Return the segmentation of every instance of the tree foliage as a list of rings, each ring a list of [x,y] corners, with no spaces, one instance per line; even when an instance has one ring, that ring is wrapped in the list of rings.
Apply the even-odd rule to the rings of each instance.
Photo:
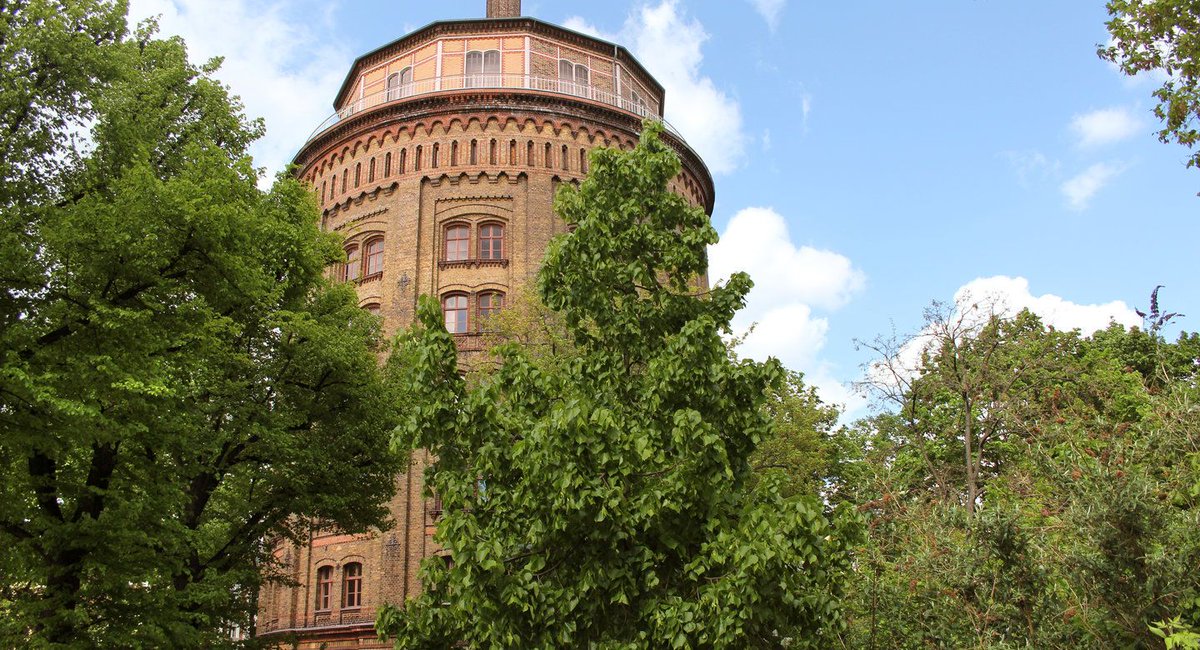
[[[217,647],[231,644],[231,628],[250,629],[256,586],[270,567],[266,539],[297,534],[313,520],[358,530],[381,523],[399,461],[387,448],[395,416],[376,358],[378,324],[358,308],[352,289],[327,285],[323,269],[340,255],[338,244],[318,230],[316,209],[308,190],[287,176],[263,193],[245,147],[262,133],[211,75],[217,65],[189,65],[182,41],[156,39],[151,26],[127,34],[123,2],[30,0],[0,4],[0,43],[6,62],[0,75],[0,428],[0,645],[48,647]]]
[[[1164,123],[1158,137],[1164,142],[1177,142],[1192,150],[1200,139],[1200,3],[1196,0],[1109,0],[1107,7],[1110,17],[1107,25],[1112,41],[1099,49],[1099,56],[1114,63],[1128,76],[1148,72],[1161,72],[1166,78],[1154,94],[1159,103],[1153,112]],[[1200,151],[1191,155],[1188,161],[1189,168],[1200,163]]]
[[[535,363],[520,345],[502,346],[500,369],[469,390],[458,374],[454,349],[434,300],[421,302],[421,324],[402,347],[419,394],[405,429],[409,445],[427,448],[437,457],[426,478],[446,509],[435,536],[453,562],[427,561],[423,575],[426,591],[402,610],[384,610],[376,624],[381,632],[396,637],[397,648],[488,647],[545,648],[778,647],[793,638],[794,647],[821,647],[840,627],[836,601],[853,527],[832,520],[814,497],[784,498],[776,480],[763,480],[752,490],[750,457],[769,430],[763,395],[783,378],[778,364],[731,360],[721,336],[751,285],[741,273],[702,297],[693,281],[706,270],[706,247],[717,239],[706,215],[666,188],[679,169],[678,159],[658,138],[659,127],[649,123],[635,151],[598,150],[592,154],[589,178],[577,189],[568,187],[558,196],[557,210],[576,230],[552,244],[539,280],[542,301],[561,316],[572,343],[556,363]]]
[[[869,534],[848,594],[849,647],[1098,648],[1160,647],[1162,637],[1184,645],[1197,622],[1200,555],[1200,513],[1196,508],[1200,478],[1200,442],[1197,438],[1197,351],[1194,334],[1169,344],[1159,332],[1113,326],[1088,337],[1047,327],[1027,311],[1011,317],[991,315],[950,347],[940,334],[894,396],[906,408],[858,422],[850,433],[857,456],[845,458],[836,495],[856,502],[867,513]],[[968,412],[976,433],[995,431],[981,448],[981,490],[971,508],[963,435]],[[971,385],[975,407],[968,410],[961,387]],[[952,322],[972,308],[970,302],[949,312]]]

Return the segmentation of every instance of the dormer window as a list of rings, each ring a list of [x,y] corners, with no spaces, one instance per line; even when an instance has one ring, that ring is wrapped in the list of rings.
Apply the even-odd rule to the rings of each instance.
[[[559,78],[563,92],[580,96],[588,96],[590,88],[590,76],[588,66],[580,64],[575,64],[565,59],[560,59],[559,68]]]
[[[501,58],[499,50],[476,51],[466,52],[464,87],[495,87],[500,85],[500,78]]]

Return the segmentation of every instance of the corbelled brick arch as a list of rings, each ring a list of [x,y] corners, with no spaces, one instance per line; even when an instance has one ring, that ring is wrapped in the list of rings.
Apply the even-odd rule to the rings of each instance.
[[[425,293],[441,300],[463,359],[483,354],[487,317],[534,280],[549,241],[568,229],[552,208],[555,191],[560,183],[578,183],[587,176],[587,154],[596,147],[634,148],[644,119],[661,120],[666,97],[661,86],[624,47],[522,16],[518,0],[488,0],[486,19],[437,22],[356,59],[334,101],[334,113],[303,143],[295,159],[298,177],[309,182],[322,212],[322,228],[342,235],[348,262],[329,269],[331,279],[354,283],[362,307],[382,316],[387,335],[413,322],[417,297]],[[329,647],[384,648],[373,633],[374,609],[385,603],[400,603],[420,593],[419,566],[426,557],[446,555],[433,542],[441,502],[424,492],[423,474],[431,458],[418,452],[396,481],[397,493],[388,505],[395,527],[359,536],[314,528],[299,545],[281,541],[273,545],[277,578],[262,589],[256,634],[279,647],[310,649]],[[671,188],[711,214],[714,198],[712,178],[700,157],[669,128],[664,139],[679,152],[684,167]]]

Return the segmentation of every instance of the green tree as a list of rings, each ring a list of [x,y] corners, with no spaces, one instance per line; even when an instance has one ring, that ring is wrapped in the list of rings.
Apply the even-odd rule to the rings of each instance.
[[[337,243],[318,229],[316,208],[308,189],[287,176],[263,193],[245,147],[262,133],[211,76],[217,65],[191,66],[180,40],[157,40],[151,27],[127,34],[123,2],[31,0],[0,3],[0,43],[6,62],[0,74],[0,470],[0,645],[46,647],[219,647],[231,644],[230,628],[250,629],[257,585],[271,566],[267,540],[298,535],[313,521],[360,531],[381,522],[400,462],[387,446],[396,418],[377,357],[378,323],[357,307],[352,288],[328,285],[323,270],[341,255]]]
[[[635,151],[598,150],[592,154],[588,180],[559,194],[557,208],[576,231],[552,244],[539,278],[542,301],[561,315],[573,345],[557,363],[534,363],[519,344],[502,345],[500,369],[469,390],[458,374],[454,348],[434,301],[425,298],[420,307],[420,323],[403,346],[416,406],[405,428],[408,444],[429,449],[437,459],[426,478],[446,508],[434,539],[449,552],[452,563],[427,562],[423,575],[426,592],[400,609],[384,610],[376,624],[381,633],[394,636],[398,648],[443,648],[458,642],[478,648],[545,648],[780,647],[791,637],[793,647],[824,647],[839,628],[837,601],[852,527],[834,523],[814,497],[784,498],[772,479],[750,490],[751,454],[770,430],[763,395],[783,378],[778,364],[731,360],[721,336],[751,285],[744,274],[700,297],[693,281],[706,270],[706,247],[717,240],[705,214],[666,188],[679,169],[678,158],[657,137],[661,127],[648,123]]]
[[[1153,112],[1164,124],[1158,135],[1162,142],[1175,141],[1191,149],[1200,141],[1200,28],[1200,0],[1111,0],[1106,4],[1111,19],[1106,23],[1112,40],[1097,51],[1101,57],[1114,63],[1127,75],[1155,71],[1165,74],[1165,80],[1153,94],[1159,102]],[[1189,157],[1188,167],[1200,165],[1200,151]]]

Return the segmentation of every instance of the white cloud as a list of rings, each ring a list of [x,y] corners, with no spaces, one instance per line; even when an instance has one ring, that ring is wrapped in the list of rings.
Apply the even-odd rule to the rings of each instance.
[[[732,173],[744,159],[747,143],[751,140],[744,131],[740,103],[716,86],[712,79],[701,74],[700,70],[703,59],[702,46],[709,37],[700,22],[686,17],[681,10],[679,0],[661,0],[656,6],[644,5],[628,17],[620,34],[608,34],[579,17],[568,18],[563,24],[568,28],[629,46],[637,58],[664,87],[666,92],[666,120],[677,128],[715,174]]]
[[[786,4],[786,0],[748,0],[767,23],[773,32],[778,26],[781,14]]]
[[[182,36],[187,43],[191,60],[198,63],[220,55],[225,61],[216,76],[242,99],[247,116],[265,118],[266,136],[250,148],[258,166],[267,168],[267,182],[287,164],[315,127],[333,112],[332,101],[354,57],[345,48],[330,42],[332,3],[298,2],[254,2],[250,0],[132,0],[130,8],[131,23],[159,14],[161,34]]]
[[[1092,198],[1106,185],[1123,172],[1125,168],[1105,163],[1097,163],[1063,183],[1060,188],[1068,202],[1069,207],[1076,211],[1081,211],[1087,208]]]
[[[814,309],[832,311],[844,305],[865,285],[865,276],[846,257],[833,252],[793,244],[783,217],[770,208],[746,208],[731,219],[719,243],[710,249],[710,281],[723,281],[736,271],[747,271],[756,284],[747,299],[747,306],[735,318],[733,326],[738,335],[753,327],[738,350],[743,356],[761,360],[771,356],[779,358],[787,367],[808,373],[815,386],[824,386],[822,394],[829,401],[844,403],[849,400],[847,391],[830,378],[829,369],[817,359],[829,330],[828,318],[814,315]]]
[[[1123,140],[1140,133],[1143,127],[1142,121],[1127,107],[1114,107],[1113,108],[1101,109],[1074,116],[1070,127],[1077,137],[1079,146],[1087,148],[1109,144]]]
[[[1053,294],[1033,295],[1026,277],[993,276],[973,280],[963,285],[955,292],[953,301],[944,311],[932,307],[926,318],[935,317],[921,331],[905,340],[883,342],[883,348],[877,351],[894,355],[889,365],[876,360],[868,366],[861,384],[895,388],[906,384],[918,375],[922,352],[939,344],[942,336],[969,337],[983,326],[993,314],[1008,319],[1026,308],[1039,317],[1045,325],[1064,331],[1079,330],[1085,337],[1115,322],[1127,328],[1141,324],[1141,319],[1132,308],[1119,300],[1097,304],[1079,304]]]
[[[961,305],[984,300],[996,305],[999,313],[1011,316],[1026,308],[1041,317],[1044,323],[1061,330],[1078,329],[1087,336],[1106,327],[1114,321],[1128,327],[1141,324],[1141,320],[1132,309],[1121,300],[1100,304],[1077,304],[1053,294],[1033,295],[1027,279],[1022,277],[994,276],[986,278],[978,278],[960,287],[955,294],[955,304]]]

